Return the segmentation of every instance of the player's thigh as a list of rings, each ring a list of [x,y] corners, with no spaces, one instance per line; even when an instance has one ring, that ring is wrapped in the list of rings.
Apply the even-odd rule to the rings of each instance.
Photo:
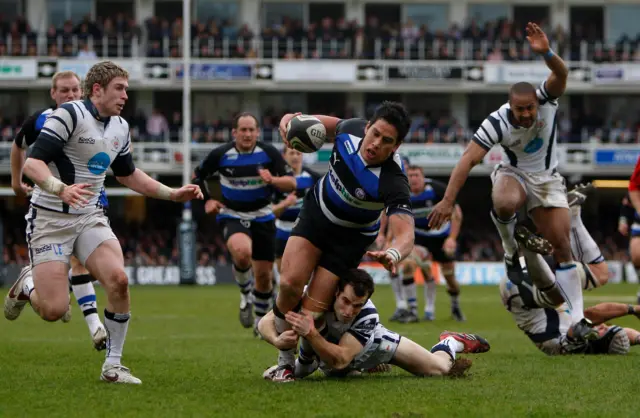
[[[530,216],[533,220],[538,232],[554,246],[554,258],[558,261],[567,261],[572,258],[571,248],[570,233],[571,218],[568,208],[556,207],[545,207],[539,206],[530,211]]]
[[[69,302],[69,297],[68,264],[60,261],[50,261],[33,265],[32,274],[35,288],[38,295],[38,304],[41,308],[48,309],[59,310],[62,314],[67,310]]]
[[[251,221],[236,219],[225,219],[220,221],[220,225],[223,231],[223,238],[230,253],[233,261],[235,265],[242,268],[246,268],[250,266],[252,255]]]
[[[524,205],[527,197],[527,193],[523,179],[516,173],[503,167],[496,170],[492,175],[493,184],[492,189],[492,202],[495,210],[499,216],[510,216],[516,213],[517,210]]]
[[[390,363],[399,367],[415,375],[420,376],[443,375],[449,371],[451,363],[449,359],[444,359],[432,353],[406,337],[402,337],[400,341],[393,357]]]
[[[88,257],[84,264],[92,276],[98,280],[108,293],[117,292],[125,296],[128,283],[128,279],[124,270],[124,257],[118,240],[110,239],[102,242]]]
[[[322,267],[317,267],[303,297],[302,307],[316,318],[322,313],[327,311],[336,294],[337,286],[339,280],[338,276]]]
[[[636,268],[640,267],[640,234],[636,236],[632,236],[630,240],[630,252],[631,260],[633,264]]]
[[[314,245],[307,239],[300,236],[291,236],[287,242],[281,262],[280,281],[281,290],[288,287],[301,290],[311,277],[317,265],[322,253],[321,250]]]

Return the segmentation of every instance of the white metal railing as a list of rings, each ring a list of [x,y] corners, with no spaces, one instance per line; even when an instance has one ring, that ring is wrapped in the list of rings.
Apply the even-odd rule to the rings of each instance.
[[[481,61],[495,59],[524,61],[533,60],[537,54],[532,53],[527,42],[512,40],[479,40],[461,39],[389,38],[366,39],[363,35],[350,38],[313,39],[307,38],[300,39],[271,37],[219,38],[205,36],[196,36],[192,42],[192,56],[196,58],[222,59],[245,58],[286,59],[346,59],[455,60]],[[5,37],[5,46],[0,46],[0,55],[15,56],[76,56],[85,48],[99,57],[125,58],[132,57],[180,58],[182,54],[182,40],[166,36],[158,39],[150,39],[145,35],[141,37],[128,34],[107,35],[95,38],[89,35],[26,36],[14,37],[10,34]],[[610,43],[581,41],[577,43],[552,41],[552,47],[566,59],[576,61],[639,61],[640,57],[633,42]]]

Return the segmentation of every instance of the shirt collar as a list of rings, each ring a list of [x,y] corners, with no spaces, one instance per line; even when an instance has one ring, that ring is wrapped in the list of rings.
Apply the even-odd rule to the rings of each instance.
[[[85,106],[93,117],[98,121],[103,122],[106,126],[109,122],[110,118],[109,116],[105,117],[100,116],[98,110],[91,100],[87,98],[84,101]]]

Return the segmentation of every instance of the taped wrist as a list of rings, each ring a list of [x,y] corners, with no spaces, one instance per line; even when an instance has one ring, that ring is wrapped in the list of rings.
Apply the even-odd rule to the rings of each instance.
[[[44,180],[40,186],[43,190],[49,193],[53,194],[57,196],[60,195],[66,186],[63,182],[51,175]]]

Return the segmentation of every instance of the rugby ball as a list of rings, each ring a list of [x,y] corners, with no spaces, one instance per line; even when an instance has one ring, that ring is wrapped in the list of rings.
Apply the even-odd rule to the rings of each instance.
[[[326,128],[318,118],[310,115],[297,115],[287,125],[287,140],[292,148],[303,153],[312,153],[318,151],[326,141]]]

